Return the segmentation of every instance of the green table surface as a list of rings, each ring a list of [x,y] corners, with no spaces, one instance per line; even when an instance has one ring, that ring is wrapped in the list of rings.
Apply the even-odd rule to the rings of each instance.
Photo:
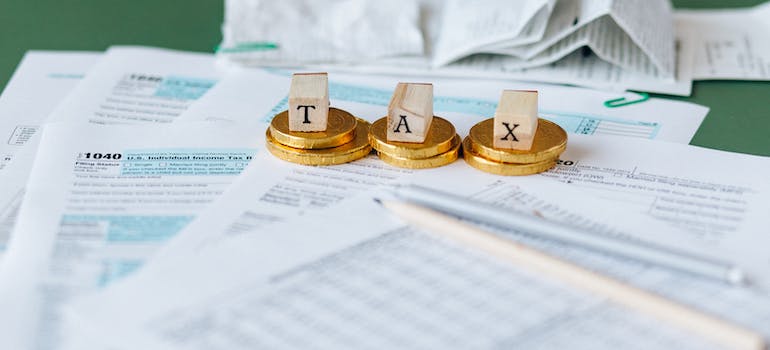
[[[51,50],[103,50],[112,45],[145,45],[187,50],[211,52],[221,39],[220,27],[223,17],[223,1],[213,0],[134,0],[128,1],[104,0],[0,0],[0,86],[4,86],[25,52],[32,49]],[[694,83],[693,94],[689,97],[656,96],[692,102],[708,106],[711,110],[690,144],[712,148],[761,155],[770,157],[770,83],[741,81],[700,81]],[[759,0],[735,0],[728,2],[716,0],[696,1],[673,1],[677,8],[714,8],[729,5],[738,7],[749,6],[763,2]]]

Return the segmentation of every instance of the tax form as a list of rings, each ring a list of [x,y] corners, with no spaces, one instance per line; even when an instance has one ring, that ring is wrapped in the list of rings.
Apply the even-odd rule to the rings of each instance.
[[[675,17],[677,26],[682,31],[688,33],[687,40],[692,41],[695,47],[693,78],[697,80],[720,79],[755,80],[770,80],[770,43],[767,39],[767,34],[770,30],[770,4],[766,3],[752,8],[736,9],[704,10],[681,10],[676,12]]]
[[[23,192],[23,188],[31,167],[37,145],[37,135],[47,117],[60,101],[70,92],[86,73],[101,57],[101,53],[69,51],[29,51],[25,55],[0,97],[0,174],[0,253],[5,250],[6,244],[14,223]]]
[[[608,349],[624,344],[636,348],[709,348],[709,344],[593,297],[454,243],[432,238],[401,223],[366,196],[353,198],[332,209],[315,212],[303,218],[247,234],[229,235],[225,240],[164,256],[121,284],[77,301],[70,309],[68,321],[79,326],[80,337],[71,348],[88,349],[100,340],[116,349],[143,348],[169,349],[182,347],[191,349],[312,348],[556,348],[569,345],[573,348]],[[489,181],[473,195],[519,210],[538,210],[543,216],[578,225],[607,227],[617,223],[625,230],[641,231],[647,224],[658,227],[646,217],[609,206],[609,212],[584,216],[591,205],[602,205],[602,200],[580,195],[584,201],[562,201],[579,193],[568,187],[533,177],[504,182],[482,173]],[[235,185],[217,205],[233,209],[242,207],[256,173],[244,173],[244,179],[253,178]],[[585,262],[590,255],[562,246],[549,246],[554,252]],[[615,260],[594,256],[596,261],[622,271]],[[210,225],[197,226],[211,236],[223,234]],[[622,272],[633,274],[643,268],[637,264]],[[629,221],[606,221],[613,215],[620,215]],[[434,178],[433,184],[441,186],[447,182]],[[173,282],[163,276],[175,275]]]
[[[102,124],[151,123],[166,123],[171,122],[186,109],[189,104],[204,95],[216,82],[221,74],[215,66],[213,55],[142,47],[126,47],[116,46],[107,50],[102,59],[89,73],[76,88],[57,108],[51,115],[50,121],[85,121]]]
[[[691,146],[641,140],[620,140],[613,138],[599,139],[575,135],[569,139],[567,150],[560,157],[560,161],[556,168],[541,175],[595,191],[599,195],[636,206],[640,210],[662,220],[684,228],[700,238],[717,244],[726,239],[732,239],[745,235],[759,240],[770,219],[764,215],[770,206],[770,184],[767,180],[770,169],[770,158],[733,153]]]
[[[589,195],[599,196],[608,202],[583,213],[589,217],[614,206],[626,208],[666,227],[653,229],[647,224],[634,235],[701,254],[711,250],[714,259],[724,259],[748,271],[755,284],[767,287],[770,278],[765,269],[767,263],[758,261],[769,257],[768,253],[749,248],[756,246],[750,242],[763,241],[762,233],[769,220],[764,214],[769,206],[770,187],[764,180],[770,170],[767,158],[732,154],[690,146],[615,137],[574,135],[569,139],[568,148],[556,168],[540,175],[520,179],[537,179],[551,185],[553,179],[581,188]],[[432,185],[443,180],[452,191],[469,195],[494,181],[519,183],[519,178],[510,179],[484,174],[459,161],[441,168],[418,171],[403,170],[385,165],[373,157],[339,167],[301,167],[278,160],[267,153],[257,163],[272,170],[270,174],[252,175],[259,170],[251,170],[235,186],[237,194],[227,196],[207,214],[202,215],[190,230],[168,248],[168,252],[190,250],[215,244],[224,237],[255,231],[275,222],[297,217],[318,209],[335,205],[345,198],[375,186],[412,181]],[[583,202],[579,195],[565,196],[559,202]],[[680,159],[690,159],[698,165],[691,165],[685,170],[679,165]],[[709,160],[718,159],[725,168],[711,169]],[[736,174],[731,169],[753,169],[752,175]],[[211,235],[212,230],[223,235]]]
[[[54,52],[50,51],[28,51],[24,56],[19,65],[0,96],[0,141],[0,171],[10,162],[14,154],[26,145],[32,136],[39,131],[40,126],[60,101],[66,97],[87,72],[101,57],[101,53],[91,52],[63,51]]]
[[[539,110],[543,118],[556,122],[568,132],[589,135],[614,135],[662,140],[688,144],[708,111],[706,107],[694,104],[653,98],[645,102],[617,108],[608,108],[603,105],[605,101],[622,97],[632,100],[636,98],[633,94],[616,94],[587,89],[522,82],[508,82],[484,80],[432,79],[434,86],[434,110],[437,115],[451,119],[461,136],[466,135],[471,126],[482,120],[493,116],[502,89],[537,89],[539,93]],[[188,111],[180,116],[179,120],[204,120],[238,122],[260,120],[268,123],[273,116],[287,108],[287,93],[290,81],[290,73],[274,70],[245,70],[226,76],[205,96],[191,105]],[[382,77],[367,75],[352,75],[336,73],[330,75],[329,91],[331,104],[372,122],[384,116],[394,87],[399,81],[415,81],[413,77]],[[256,110],[270,110],[264,114],[253,113]]]
[[[383,209],[355,196],[323,210],[299,209],[291,199],[276,208],[274,197],[265,195],[266,181],[273,177],[294,178],[282,199],[305,193],[320,193],[339,184],[282,174],[280,165],[267,174],[251,167],[207,213],[201,215],[169,244],[145,268],[121,283],[72,304],[69,320],[83,332],[77,349],[87,349],[92,340],[122,340],[114,348],[293,348],[311,345],[321,348],[372,348],[413,347],[468,348],[553,348],[569,346],[580,348],[710,348],[698,339],[612,305],[516,269],[488,270],[489,257],[467,252],[465,248],[425,237],[392,221]],[[613,231],[739,262],[747,247],[732,251],[734,239],[751,235],[753,246],[762,246],[762,227],[766,227],[767,187],[756,179],[766,178],[766,165],[756,165],[757,175],[741,179],[757,193],[737,193],[700,186],[713,177],[729,183],[729,173],[704,174],[703,168],[693,167],[692,174],[653,178],[657,161],[642,154],[670,154],[672,159],[716,160],[733,166],[757,163],[760,157],[730,159],[727,154],[688,146],[626,138],[576,135],[570,138],[571,153],[554,172],[582,168],[582,174],[571,174],[587,182],[567,187],[550,179],[554,174],[525,177],[500,177],[480,172],[459,161],[446,167],[419,171],[398,180],[443,189],[551,219]],[[503,234],[636,285],[758,331],[770,338],[770,296],[763,288],[738,288],[659,268],[589,252],[519,233],[497,230]],[[665,223],[687,226],[673,218],[662,218],[638,200],[638,196],[655,196],[685,205],[683,192],[690,192],[689,200],[704,199],[703,191],[712,191],[711,201],[743,202],[750,208],[741,218],[739,232],[712,236],[676,229]],[[606,162],[613,150],[635,163],[635,173],[627,174],[617,165],[611,178],[597,175],[612,169]],[[639,181],[661,184],[649,195]],[[589,150],[598,145],[604,147],[593,156]],[[714,214],[729,223],[737,218]],[[282,216],[294,220],[275,224]],[[280,162],[289,168],[306,168]],[[312,257],[301,259],[309,251]]]
[[[16,160],[0,171],[0,198],[1,203],[0,212],[0,259],[5,251],[5,250],[16,220],[24,193],[24,187],[29,174],[30,166],[25,162]],[[21,159],[33,159],[36,152],[36,146],[39,136],[33,135],[30,140],[36,144],[24,148],[14,155]]]
[[[765,248],[765,233],[770,222],[767,212],[770,207],[770,158],[712,150],[698,147],[637,140],[614,142],[607,148],[608,142],[579,136],[572,137],[565,153],[561,155],[559,165],[554,169],[541,175],[592,190],[598,195],[634,205],[640,211],[684,229],[696,238],[715,246],[720,246],[728,254],[734,256],[758,286],[770,291],[770,257]]]
[[[19,148],[30,146],[35,148],[34,136],[44,121],[88,121],[96,123],[163,123],[173,121],[174,117],[185,110],[188,105],[201,96],[213,85],[219,73],[215,70],[212,55],[139,47],[113,47],[104,54],[73,52],[29,52],[6,89],[0,102],[0,115],[9,115],[0,122],[0,132],[7,133],[8,141],[0,147],[0,155],[5,159],[10,159]],[[0,168],[0,181],[7,187],[0,192],[0,251],[4,248],[14,222],[28,174],[34,160],[35,151],[17,154],[15,169],[6,173]]]
[[[247,165],[261,144],[256,130],[245,125],[236,127],[205,123],[188,123],[176,125],[127,126],[103,126],[84,123],[53,123],[46,126],[4,261],[0,267],[0,327],[3,331],[4,347],[15,349],[39,348],[54,349],[68,333],[60,331],[60,307],[72,297],[106,286],[136,270],[168,239],[176,234],[207,205],[221,194],[230,183]]]

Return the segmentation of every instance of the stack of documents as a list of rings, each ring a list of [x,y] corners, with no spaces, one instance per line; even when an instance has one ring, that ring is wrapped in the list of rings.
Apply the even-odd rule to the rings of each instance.
[[[434,113],[452,122],[463,137],[474,124],[493,115],[501,89],[538,89],[541,117],[557,123],[570,134],[567,149],[556,168],[536,176],[502,177],[476,171],[462,161],[426,171],[390,167],[373,156],[339,166],[309,167],[280,161],[265,151],[264,134],[273,115],[286,109],[292,70],[258,68],[229,70],[216,64],[217,55],[141,47],[112,47],[104,53],[29,51],[0,98],[0,184],[0,347],[10,349],[129,349],[552,348],[719,348],[705,339],[627,309],[603,298],[510,264],[472,247],[435,238],[389,214],[372,199],[386,195],[393,185],[410,183],[450,191],[458,195],[580,228],[695,253],[740,266],[755,282],[750,286],[735,286],[543,239],[521,231],[489,228],[501,237],[538,248],[579,265],[755,331],[770,339],[770,255],[767,251],[770,201],[770,159],[688,146],[709,109],[700,105],[657,98],[619,108],[606,107],[604,102],[631,94],[517,81],[434,78]],[[409,76],[330,73],[330,104],[371,122],[384,115],[394,86]],[[500,50],[521,46],[537,29],[536,22],[526,22],[520,35],[500,39]],[[548,2],[532,8],[533,18],[550,17],[563,2]],[[392,6],[342,2],[339,6]]]
[[[570,84],[617,91],[628,89],[678,95],[690,95],[692,79],[767,79],[767,41],[763,37],[770,26],[767,5],[751,10],[673,12],[669,0],[535,0],[517,1],[489,0],[468,2],[459,0],[445,1],[418,0],[380,1],[328,1],[322,3],[300,0],[278,3],[261,0],[227,0],[222,43],[218,51],[220,58],[232,64],[250,66],[299,66],[370,73],[406,74],[473,78],[512,79]]]

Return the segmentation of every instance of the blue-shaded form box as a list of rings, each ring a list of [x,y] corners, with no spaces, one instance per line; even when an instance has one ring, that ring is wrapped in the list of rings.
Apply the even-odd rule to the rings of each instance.
[[[182,100],[197,100],[216,84],[215,80],[206,79],[171,76],[163,79],[154,95],[160,97]]]
[[[600,117],[575,113],[552,111],[541,111],[541,117],[554,122],[570,133],[590,135],[596,134],[605,135],[611,135],[655,139],[661,127],[659,123],[629,120],[607,117]]]
[[[97,227],[104,227],[105,241],[112,243],[155,242],[164,241],[172,237],[188,224],[195,217],[191,216],[166,216],[144,215],[65,215],[62,219],[62,225],[80,226]]]
[[[93,238],[102,237],[105,242],[114,246],[135,244],[144,245],[153,245],[164,242],[174,236],[193,220],[195,216],[183,215],[171,215],[167,216],[149,215],[64,215],[61,222],[61,227],[67,227],[68,234],[81,235],[86,235]],[[145,262],[142,260],[122,258],[117,260],[109,259],[102,262],[102,269],[95,282],[98,286],[103,287],[130,274],[139,268]]]
[[[206,176],[239,175],[246,167],[256,153],[256,149],[212,149],[208,150],[194,149],[177,149],[173,150],[128,150],[124,152],[121,163],[121,175],[126,176]]]
[[[138,260],[122,259],[120,260],[106,260],[102,262],[102,271],[97,282],[99,287],[105,287],[111,283],[129,275],[140,268],[144,262],[143,260]]]

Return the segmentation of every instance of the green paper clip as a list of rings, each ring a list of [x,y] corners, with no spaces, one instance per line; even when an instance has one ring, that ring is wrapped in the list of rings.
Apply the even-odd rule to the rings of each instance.
[[[279,44],[272,42],[252,42],[250,43],[240,43],[235,46],[231,47],[225,47],[217,46],[214,51],[217,53],[237,53],[255,51],[259,51],[274,50],[279,48]]]
[[[608,108],[615,108],[624,106],[643,102],[649,100],[649,94],[644,92],[640,92],[636,93],[641,97],[635,100],[627,100],[626,97],[622,97],[605,101],[604,106]]]

